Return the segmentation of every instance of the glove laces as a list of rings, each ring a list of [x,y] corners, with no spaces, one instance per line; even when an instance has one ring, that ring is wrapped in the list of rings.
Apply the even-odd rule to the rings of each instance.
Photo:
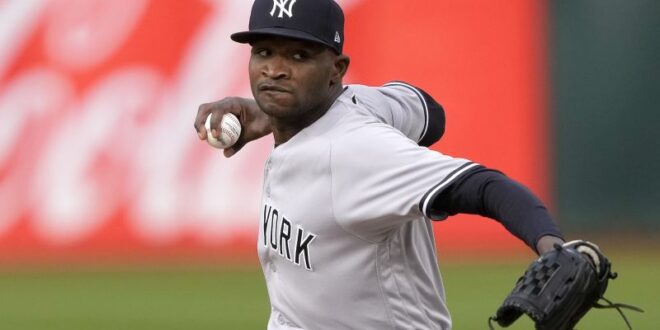
[[[630,330],[632,330],[632,328],[629,321],[621,309],[624,308],[632,310],[638,312],[644,312],[644,310],[640,308],[635,306],[622,303],[614,303],[604,297],[599,298],[607,303],[607,304],[594,303],[593,307],[601,309],[610,308],[615,308],[621,316]]]

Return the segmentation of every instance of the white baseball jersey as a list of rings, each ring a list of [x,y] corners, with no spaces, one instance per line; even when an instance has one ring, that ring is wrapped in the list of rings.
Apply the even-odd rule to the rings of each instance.
[[[273,150],[266,164],[265,171],[258,243],[258,252],[265,277],[272,309],[268,325],[269,330],[298,329],[450,329],[451,325],[435,251],[435,242],[428,214],[428,203],[456,178],[477,165],[464,159],[453,158],[417,145],[427,125],[424,100],[408,85],[398,83],[378,88],[350,85],[325,115]]]

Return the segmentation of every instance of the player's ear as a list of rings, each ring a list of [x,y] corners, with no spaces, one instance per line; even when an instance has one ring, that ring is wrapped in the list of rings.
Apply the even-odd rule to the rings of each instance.
[[[339,54],[341,55],[336,56],[334,63],[334,70],[332,79],[330,84],[337,84],[341,82],[347,71],[350,64],[350,58],[343,54]]]

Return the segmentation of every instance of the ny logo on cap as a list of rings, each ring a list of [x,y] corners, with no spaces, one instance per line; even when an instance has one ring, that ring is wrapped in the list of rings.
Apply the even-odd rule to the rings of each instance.
[[[293,16],[292,10],[293,6],[297,0],[273,0],[273,7],[270,13],[271,16],[274,16],[276,9],[279,8],[279,13],[278,18],[283,18],[284,13],[285,14],[290,18],[294,17]],[[288,5],[288,8],[285,7]]]

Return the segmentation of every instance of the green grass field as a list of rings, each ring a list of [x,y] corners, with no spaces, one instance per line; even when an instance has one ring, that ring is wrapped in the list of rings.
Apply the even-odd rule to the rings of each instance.
[[[133,267],[81,267],[65,270],[31,268],[0,270],[0,330],[21,330],[46,329],[50,330],[117,329],[265,329],[269,308],[264,283],[259,269],[252,267],[171,266]],[[441,265],[448,298],[448,303],[454,319],[454,329],[487,329],[487,319],[495,310],[526,266],[526,262],[490,263],[461,263],[454,262]],[[643,314],[627,312],[634,329],[660,329],[660,317],[657,312],[660,307],[659,290],[660,266],[657,255],[638,256],[631,254],[611,256],[620,277],[611,283],[606,296],[612,300],[638,305],[647,311]],[[624,322],[614,310],[592,310],[578,326],[579,329],[626,329]],[[531,322],[525,317],[508,329],[533,329]]]

